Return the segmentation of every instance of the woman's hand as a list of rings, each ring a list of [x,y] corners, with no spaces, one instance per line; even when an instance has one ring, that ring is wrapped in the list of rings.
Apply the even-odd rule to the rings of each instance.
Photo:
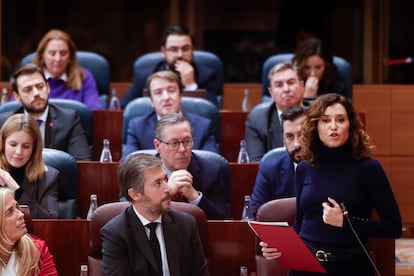
[[[339,227],[343,227],[343,212],[339,204],[333,199],[329,197],[328,198],[328,202],[324,202],[322,203],[323,211],[323,219],[324,223],[334,226]]]
[[[264,257],[269,260],[280,258],[279,257],[283,254],[275,248],[268,247],[268,244],[262,241],[258,244],[263,248],[261,250],[263,254]]]
[[[20,187],[9,173],[9,172],[6,171],[2,169],[0,169],[0,186],[3,187],[8,188],[14,191],[15,191]]]
[[[303,97],[306,98],[316,98],[318,95],[318,89],[319,81],[318,79],[312,71],[311,73],[306,80],[305,85],[305,89]]]

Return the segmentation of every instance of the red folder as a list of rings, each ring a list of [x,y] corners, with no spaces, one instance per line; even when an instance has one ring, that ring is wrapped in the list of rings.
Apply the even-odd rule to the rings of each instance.
[[[325,273],[326,271],[309,249],[299,237],[292,227],[289,227],[287,223],[283,222],[266,222],[248,221],[249,225],[251,228],[260,239],[265,242],[271,247],[277,248],[282,253],[281,257],[277,258],[276,261],[283,269],[294,270],[316,272],[320,272]]]

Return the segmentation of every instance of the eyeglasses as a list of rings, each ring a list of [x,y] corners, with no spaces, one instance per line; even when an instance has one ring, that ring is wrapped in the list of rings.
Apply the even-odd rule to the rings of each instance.
[[[162,143],[166,144],[170,150],[176,150],[178,149],[180,144],[183,144],[184,147],[188,149],[190,149],[192,148],[194,143],[194,139],[192,138],[185,138],[184,140],[180,141],[176,140],[168,141],[163,141],[159,139],[158,140]]]
[[[175,46],[167,48],[166,47],[166,51],[173,53],[177,53],[181,50],[184,54],[185,53],[192,51],[192,46],[188,45],[182,47],[181,48],[179,47],[173,47]]]

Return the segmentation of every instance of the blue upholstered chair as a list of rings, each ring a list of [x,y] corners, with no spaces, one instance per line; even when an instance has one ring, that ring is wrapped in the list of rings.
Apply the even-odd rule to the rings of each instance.
[[[221,59],[215,54],[211,52],[199,50],[194,50],[194,62],[206,65],[211,68],[216,72],[218,85],[221,87],[220,95],[224,92],[222,91],[223,83],[223,65]],[[163,59],[161,52],[150,52],[152,53],[145,54],[141,56],[136,59],[133,66],[134,70],[134,76],[138,72],[139,68],[144,67],[161,62]],[[218,101],[220,108],[222,105],[222,97],[223,96],[218,96]]]
[[[285,147],[280,147],[269,150],[262,158],[261,161],[262,162],[266,160],[276,158],[281,156],[285,153],[287,152]]]
[[[287,54],[279,54],[268,57],[263,64],[262,71],[262,101],[267,101],[271,100],[268,91],[269,83],[268,76],[269,72],[273,66],[281,62],[287,62],[292,60],[294,54],[289,53]],[[342,77],[345,83],[345,91],[351,91],[350,94],[352,94],[353,77],[352,72],[352,67],[349,62],[342,58],[334,55],[333,60],[334,64],[336,65],[338,70],[338,74]]]
[[[213,121],[217,127],[216,130],[216,140],[219,145],[220,141],[220,113],[216,106],[206,99],[190,97],[185,97],[185,95],[182,99],[182,111],[187,112],[193,113],[202,117],[207,118]],[[124,110],[123,115],[123,120],[122,143],[126,144],[128,126],[130,120],[136,117],[145,115],[153,111],[153,108],[149,97],[141,97],[132,101],[128,104]]]
[[[78,177],[77,163],[73,156],[63,151],[48,148],[44,148],[42,152],[43,157],[45,164],[58,170],[59,171],[58,182],[58,217],[64,219],[72,219],[76,218],[77,206]]]
[[[99,93],[101,103],[103,108],[107,108],[109,100],[110,92],[110,66],[106,58],[98,54],[93,52],[83,51],[77,51],[76,54],[79,64],[89,70],[94,76]],[[21,64],[22,65],[32,62],[34,57],[35,53],[31,53],[26,56],[22,59]]]
[[[72,109],[76,111],[80,117],[80,121],[85,133],[91,153],[91,156],[93,156],[93,139],[94,135],[93,130],[93,112],[84,104],[78,101],[65,99],[49,99],[49,103],[63,108]],[[0,106],[0,113],[6,112],[13,111],[21,107],[20,102],[14,101],[10,101],[4,105]]]

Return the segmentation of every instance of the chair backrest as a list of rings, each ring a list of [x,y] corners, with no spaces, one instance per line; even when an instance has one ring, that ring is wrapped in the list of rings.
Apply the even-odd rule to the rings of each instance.
[[[66,99],[58,99],[49,99],[49,103],[64,108],[68,109],[72,109],[76,111],[80,118],[80,121],[85,133],[89,146],[92,152],[94,135],[93,130],[94,132],[93,121],[93,112],[84,104],[78,101]],[[21,103],[17,101],[10,101],[0,107],[0,113],[6,112],[10,112],[16,110],[21,107]]]
[[[281,156],[287,152],[285,147],[277,147],[279,148],[275,148],[269,151],[262,157],[261,162],[265,161],[266,160],[276,158]]]
[[[58,170],[59,171],[58,182],[58,217],[63,219],[72,219],[76,218],[77,206],[78,178],[77,162],[74,157],[67,153],[63,151],[48,148],[44,148],[42,152],[43,157],[45,164]]]
[[[272,200],[267,202],[260,206],[257,212],[256,219],[258,221],[286,221],[289,225],[293,225],[295,217],[296,209],[296,197],[291,197],[289,198],[284,198]],[[256,260],[256,264],[257,274],[263,276],[287,276],[287,270],[283,269],[273,260],[266,260],[260,253],[260,248],[257,241],[256,254],[255,258]]]
[[[217,76],[217,82],[221,85],[218,87],[223,87],[223,65],[221,59],[215,54],[211,52],[200,50],[195,50],[193,59],[195,63],[203,64],[209,67],[215,71]],[[145,54],[141,56],[136,59],[133,66],[134,68],[134,76],[140,68],[145,67],[151,65],[156,64],[160,62],[164,59],[161,52],[150,52],[152,53]]]
[[[215,134],[218,145],[220,141],[220,113],[216,106],[209,101],[205,99],[200,98],[188,97],[182,96],[182,111],[187,112],[193,113],[202,117],[207,118],[214,122],[216,126],[216,132]],[[126,144],[128,126],[131,119],[136,118],[134,117],[142,116],[151,112],[154,110],[149,97],[140,97],[128,103],[128,104],[124,110],[123,116],[122,144]]]
[[[273,66],[281,62],[291,61],[294,55],[294,54],[290,53],[285,54],[278,54],[268,57],[263,64],[262,71],[262,101],[266,101],[271,100],[268,91],[269,83],[268,76],[269,72]],[[342,58],[334,55],[333,60],[334,64],[336,65],[338,70],[338,74],[343,78],[345,85],[345,91],[352,91],[353,78],[352,71],[352,67],[349,62]]]
[[[88,257],[89,271],[89,275],[102,275],[102,241],[100,231],[105,224],[114,217],[126,209],[131,204],[128,202],[112,202],[114,203],[109,203],[99,206],[93,215],[90,224],[89,232],[90,238],[90,244],[89,242],[90,249]],[[188,213],[194,216],[196,220],[198,229],[206,258],[208,258],[208,222],[204,211],[197,206],[188,203],[180,202],[171,202],[171,209]]]
[[[104,105],[102,106],[107,108],[110,91],[110,67],[109,63],[106,58],[99,54],[93,52],[85,51],[77,51],[76,54],[79,64],[83,67],[89,70],[93,75],[96,82],[97,88],[99,92],[101,103]],[[22,59],[21,64],[22,65],[32,62],[35,54],[34,52],[27,55]]]

